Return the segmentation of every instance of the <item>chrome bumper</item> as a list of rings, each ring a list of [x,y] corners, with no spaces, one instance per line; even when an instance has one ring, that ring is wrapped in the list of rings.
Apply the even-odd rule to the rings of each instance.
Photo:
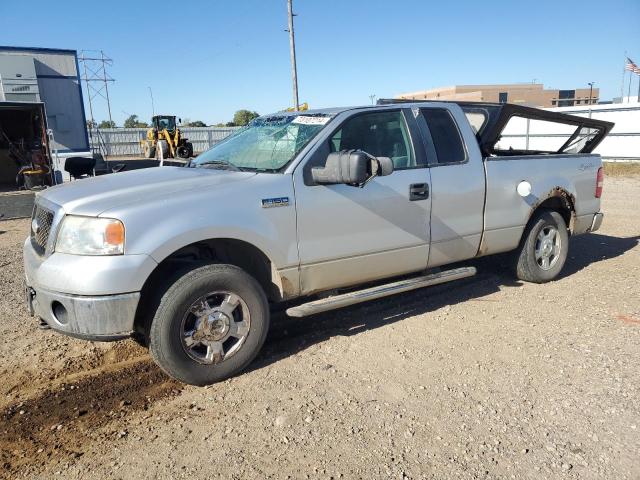
[[[43,319],[52,329],[68,335],[89,340],[110,341],[130,336],[133,330],[134,319],[140,296],[139,292],[115,295],[95,296],[83,296],[71,295],[34,288],[27,286],[27,300],[30,310],[34,315]]]
[[[600,227],[602,223],[604,215],[602,212],[599,212],[594,215],[591,226],[589,230],[591,232],[597,231]]]

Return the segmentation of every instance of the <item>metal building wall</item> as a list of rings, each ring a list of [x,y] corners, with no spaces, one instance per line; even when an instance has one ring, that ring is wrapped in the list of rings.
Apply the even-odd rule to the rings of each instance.
[[[6,47],[0,45],[0,63],[4,57],[19,56],[32,58],[34,63],[41,101],[45,102],[48,126],[53,131],[54,137],[52,148],[57,150],[59,154],[66,154],[76,152],[89,152],[89,144],[87,135],[83,101],[77,62],[77,54],[75,50],[63,50],[40,48]]]

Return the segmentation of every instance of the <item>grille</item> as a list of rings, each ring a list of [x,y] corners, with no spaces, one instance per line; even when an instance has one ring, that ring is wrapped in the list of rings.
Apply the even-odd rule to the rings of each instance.
[[[31,241],[34,248],[39,254],[43,254],[45,250],[50,233],[54,217],[54,213],[51,211],[37,204],[34,209],[31,226]]]

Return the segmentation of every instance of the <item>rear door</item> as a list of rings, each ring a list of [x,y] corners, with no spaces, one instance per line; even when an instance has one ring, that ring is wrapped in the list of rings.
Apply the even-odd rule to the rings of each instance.
[[[429,176],[423,142],[410,109],[390,109],[386,108],[350,114],[320,140],[317,148],[294,174],[298,228],[298,242],[301,267],[301,291],[305,293],[355,284],[371,280],[422,270],[427,266],[429,247],[429,217],[430,213]],[[315,185],[310,178],[310,167],[324,164],[329,153],[349,149],[360,149],[376,156],[392,157],[395,169],[392,175],[374,178],[362,188],[345,185]]]
[[[483,161],[474,133],[462,110],[456,105],[434,103],[414,110],[427,152],[431,179],[431,239],[429,267],[441,265],[474,257],[478,252],[483,231],[485,191],[485,175]]]

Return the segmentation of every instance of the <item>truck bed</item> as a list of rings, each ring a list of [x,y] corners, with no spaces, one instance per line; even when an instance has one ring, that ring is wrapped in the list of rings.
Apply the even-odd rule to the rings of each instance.
[[[539,204],[550,197],[557,198],[559,202],[569,202],[576,214],[569,222],[573,233],[584,233],[590,228],[593,215],[599,211],[599,199],[595,197],[597,171],[601,166],[601,157],[596,154],[558,154],[556,155],[527,155],[486,157],[484,162],[486,174],[485,230],[480,251],[481,255],[496,253],[512,250],[517,246],[529,217]],[[517,191],[517,186],[522,180],[531,183],[531,194],[525,197],[520,196]],[[545,185],[544,192],[541,185]],[[554,185],[551,189],[547,185]]]

